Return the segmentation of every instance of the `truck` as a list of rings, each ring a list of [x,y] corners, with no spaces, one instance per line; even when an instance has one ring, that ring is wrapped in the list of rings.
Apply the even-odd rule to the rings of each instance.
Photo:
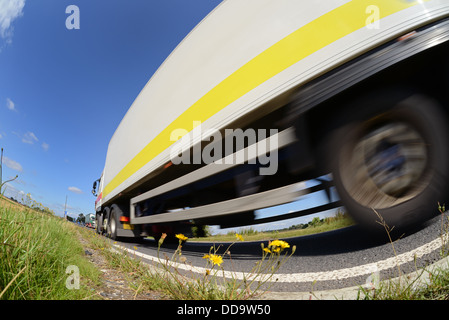
[[[391,228],[405,228],[422,223],[438,213],[438,204],[444,204],[448,192],[449,174],[449,0],[331,0],[321,1],[275,0],[225,0],[207,15],[179,44],[155,72],[132,104],[110,140],[101,177],[94,182],[96,229],[111,238],[155,236],[185,232],[193,226],[219,225],[224,228],[258,224],[293,218],[343,206],[358,224],[369,229],[375,228],[380,220]],[[311,208],[258,219],[255,211],[295,201],[308,194],[325,191],[328,202]],[[303,181],[316,181],[311,187]]]

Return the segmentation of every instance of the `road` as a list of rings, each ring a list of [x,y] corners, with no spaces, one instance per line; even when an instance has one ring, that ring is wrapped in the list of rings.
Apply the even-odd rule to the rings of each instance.
[[[296,245],[296,251],[293,255],[281,268],[273,279],[279,279],[271,286],[270,291],[279,292],[300,292],[332,290],[362,285],[371,280],[373,274],[377,274],[381,280],[394,278],[399,275],[398,265],[402,273],[409,273],[441,259],[441,215],[416,229],[407,231],[401,235],[393,233],[394,241],[390,242],[386,233],[382,239],[376,238],[355,226],[321,234],[285,239],[291,246]],[[225,256],[222,265],[226,271],[233,271],[236,276],[249,272],[256,262],[262,258],[261,240],[252,242],[237,242],[230,248],[231,256]],[[186,242],[182,248],[183,254],[187,259],[186,265],[180,267],[191,269],[187,265],[199,267],[196,271],[200,273],[205,272],[206,261],[202,259],[203,255],[209,252],[212,243],[194,242]],[[152,240],[145,240],[141,243],[119,242],[115,246],[121,246],[126,248],[144,261],[157,260],[157,243]],[[160,253],[161,258],[165,255],[171,257],[177,245],[164,243]],[[220,254],[228,247],[230,243],[215,243],[216,248],[221,244]]]

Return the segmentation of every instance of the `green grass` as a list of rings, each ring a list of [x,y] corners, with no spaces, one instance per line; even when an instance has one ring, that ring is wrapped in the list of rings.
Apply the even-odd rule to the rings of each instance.
[[[89,285],[98,281],[99,272],[84,256],[84,251],[81,245],[77,240],[77,226],[57,217],[16,205],[10,205],[4,199],[0,199],[0,299],[11,300],[48,300],[71,299],[84,299],[93,294],[89,289]],[[78,266],[81,276],[79,289],[69,289],[65,286],[70,274],[66,274],[66,268],[71,265]]]
[[[287,230],[265,231],[258,231],[251,228],[242,230],[237,232],[243,236],[245,241],[257,241],[277,239],[283,239],[320,233],[335,230],[353,225],[354,223],[348,214],[338,211],[334,217],[328,217],[323,219],[315,218],[313,220],[306,224],[294,226]],[[236,239],[234,230],[226,234],[221,234],[205,237],[189,239],[192,241],[203,241],[207,242],[230,241],[235,241]]]
[[[231,256],[230,249],[234,243],[229,245],[222,256],[216,253],[217,248],[211,248],[209,252],[204,252],[204,255],[216,256],[217,260],[205,257],[204,264],[207,270],[205,274],[201,274],[190,271],[184,272],[178,269],[178,264],[185,264],[187,259],[182,252],[182,246],[185,242],[180,240],[177,248],[174,253],[168,256],[164,253],[159,256],[163,240],[159,240],[158,257],[160,261],[151,263],[144,262],[131,252],[112,247],[112,242],[105,238],[94,233],[90,233],[86,238],[90,243],[91,247],[101,252],[110,266],[123,272],[131,289],[135,292],[135,296],[152,291],[159,293],[159,299],[182,300],[244,300],[258,298],[271,287],[269,281],[295,251],[295,246],[290,247],[286,242],[280,241],[267,248],[268,252],[260,248],[260,260],[254,264],[253,268],[245,273],[245,279],[240,280],[233,277],[229,278],[225,277],[222,264],[232,266],[231,259],[223,260],[223,255]],[[280,248],[276,251],[277,246],[283,246],[278,243],[283,243],[284,247]]]
[[[71,223],[48,213],[34,210],[9,202],[0,196],[0,299],[47,300],[71,299],[76,300],[98,298],[94,288],[100,284],[99,277],[100,271],[85,258],[84,249],[77,237],[81,236],[106,256],[110,266],[121,270],[128,276],[131,287],[137,294],[147,291],[156,291],[164,293],[166,299],[246,299],[252,295],[239,296],[240,292],[249,292],[248,288],[238,290],[240,283],[230,281],[219,287],[205,275],[189,280],[181,276],[175,268],[168,264],[168,273],[164,275],[149,268],[147,264],[130,255],[111,252],[111,242],[97,234],[83,230]],[[398,272],[401,282],[383,282],[375,289],[360,289],[360,299],[387,300],[449,300],[449,268],[432,269],[429,282],[424,286],[416,286],[417,282]],[[315,219],[306,225],[295,227],[298,229],[273,232],[258,232],[251,228],[241,233],[247,241],[286,238],[337,229],[353,224],[352,220],[344,214],[340,214],[335,217],[319,220]],[[67,266],[76,265],[80,272],[80,289],[68,289],[65,284],[69,276],[66,272]],[[442,209],[441,224],[441,235],[444,245],[442,249],[442,257],[446,257],[449,250],[448,238],[449,218]],[[209,238],[194,239],[209,241],[238,241],[233,233]],[[429,272],[424,269],[418,269],[418,273]],[[222,269],[217,269],[217,277]],[[215,270],[211,265],[211,273]]]
[[[360,288],[358,300],[432,300],[449,300],[449,271],[446,266],[445,268],[440,267],[434,268],[430,273],[426,268],[418,269],[415,276],[410,278],[406,275],[387,281],[381,282],[377,288]],[[425,276],[429,275],[427,282],[425,284],[421,284],[419,276]]]

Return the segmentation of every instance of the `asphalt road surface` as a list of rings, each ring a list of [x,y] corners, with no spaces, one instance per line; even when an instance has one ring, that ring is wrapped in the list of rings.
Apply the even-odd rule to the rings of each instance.
[[[320,234],[285,239],[291,246],[296,245],[296,252],[281,268],[272,279],[270,291],[279,292],[301,292],[331,290],[363,285],[369,281],[373,281],[373,275],[381,280],[396,278],[400,272],[407,273],[415,271],[441,259],[441,245],[442,217],[438,216],[425,224],[401,234],[392,233],[393,243],[389,241],[387,233],[381,237],[376,237],[361,230],[356,226]],[[242,277],[243,273],[247,274],[262,257],[261,242],[267,245],[267,241],[256,241],[252,242],[237,242],[230,248],[231,256],[225,255],[222,265],[225,271],[232,271],[236,278]],[[194,273],[201,277],[206,271],[206,261],[202,258],[210,249],[214,245],[220,249],[221,254],[231,243],[217,243],[191,242],[187,241],[182,248],[183,255],[187,258],[186,264],[180,264],[180,269],[191,270],[195,266]],[[157,243],[152,240],[145,240],[141,243],[119,242],[115,245],[127,248],[132,253],[144,261],[154,263],[157,259]],[[160,258],[165,256],[171,257],[178,245],[164,243],[160,252]]]

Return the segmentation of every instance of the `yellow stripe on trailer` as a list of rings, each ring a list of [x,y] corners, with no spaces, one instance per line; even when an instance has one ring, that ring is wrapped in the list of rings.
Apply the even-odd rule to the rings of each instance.
[[[161,132],[149,143],[116,175],[104,189],[102,197],[105,197],[136,172],[159,154],[171,146],[175,142],[170,140],[170,135],[173,130],[180,128],[189,128],[194,121],[204,122],[215,114],[263,83],[298,62],[330,44],[366,26],[366,8],[373,5],[379,7],[379,19],[383,18],[428,0],[407,1],[403,0],[353,0],[323,15],[295,31],[255,57],[225,79],[197,101]]]

